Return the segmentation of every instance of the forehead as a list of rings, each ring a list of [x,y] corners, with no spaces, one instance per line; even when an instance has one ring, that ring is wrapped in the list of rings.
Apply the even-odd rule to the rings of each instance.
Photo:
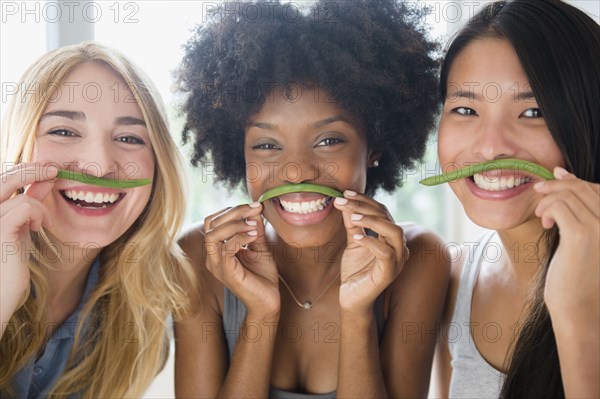
[[[57,88],[50,97],[47,105],[47,109],[53,109],[67,106],[90,107],[106,107],[111,105],[125,108],[131,112],[139,110],[136,99],[132,94],[130,87],[120,75],[107,65],[97,62],[87,62],[78,65],[72,69],[58,85],[53,86]]]
[[[458,54],[451,67],[449,74],[448,84],[454,83],[462,86],[483,87],[487,84],[499,85],[502,87],[509,87],[517,83],[524,85],[528,84],[528,79],[524,71],[517,55],[513,47],[507,40],[496,38],[486,38],[473,41],[468,45]]]
[[[316,121],[335,115],[342,115],[346,116],[348,114],[339,101],[334,98],[326,91],[320,88],[313,88],[307,87],[297,84],[293,84],[280,88],[275,88],[269,93],[259,111],[249,119],[256,120],[267,118],[274,122],[293,122],[308,119]]]

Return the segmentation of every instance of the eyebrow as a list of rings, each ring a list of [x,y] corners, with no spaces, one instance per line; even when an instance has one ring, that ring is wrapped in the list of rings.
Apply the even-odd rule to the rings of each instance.
[[[465,98],[471,101],[475,100],[480,101],[482,100],[482,96],[471,91],[465,91],[461,90],[459,91],[451,91],[447,93],[446,97],[449,98]]]
[[[524,92],[520,92],[516,97],[517,102],[518,101],[529,100],[534,100],[536,99],[534,94],[533,91],[528,91]]]
[[[129,126],[134,125],[140,125],[145,127],[146,125],[145,121],[141,119],[129,116],[125,117],[120,117],[116,119],[116,124],[119,125]]]
[[[347,119],[340,115],[336,115],[317,122],[313,124],[314,129],[315,128],[319,128],[327,125],[333,123],[340,121],[350,124],[350,123]]]
[[[51,117],[61,117],[73,120],[80,121],[85,121],[86,117],[83,112],[75,111],[57,110],[48,112],[41,116],[40,121],[46,118]],[[137,125],[146,126],[146,124],[144,120],[130,116],[120,117],[116,119],[116,125],[127,126]]]
[[[350,124],[350,122],[344,117],[340,115],[335,115],[314,123],[312,125],[313,128],[320,128],[329,124],[341,121]],[[278,126],[277,125],[264,122],[251,122],[247,125],[250,126],[268,130],[276,130]]]
[[[83,121],[86,120],[85,114],[83,112],[71,111],[62,110],[58,110],[56,111],[51,111],[46,113],[40,117],[40,121],[48,117],[56,116],[57,117],[61,117],[73,120],[79,120]]]

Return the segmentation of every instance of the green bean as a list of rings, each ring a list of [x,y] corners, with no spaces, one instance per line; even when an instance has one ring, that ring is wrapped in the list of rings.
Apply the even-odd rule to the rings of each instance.
[[[471,165],[461,169],[454,170],[450,172],[426,178],[420,181],[420,184],[431,186],[454,181],[462,178],[469,177],[475,174],[487,171],[503,169],[514,170],[521,170],[538,176],[547,180],[554,180],[553,173],[539,165],[527,161],[516,159],[500,159],[498,160],[493,160]]]
[[[100,186],[110,188],[124,189],[137,187],[146,185],[151,183],[153,179],[143,179],[121,180],[117,180],[82,174],[71,170],[59,170],[57,178],[80,182],[86,184]]]
[[[331,187],[314,184],[306,183],[301,183],[299,184],[287,184],[276,187],[268,190],[259,197],[259,202],[263,202],[278,196],[285,194],[297,192],[314,192],[323,194],[328,196],[335,197],[339,197],[343,194]]]

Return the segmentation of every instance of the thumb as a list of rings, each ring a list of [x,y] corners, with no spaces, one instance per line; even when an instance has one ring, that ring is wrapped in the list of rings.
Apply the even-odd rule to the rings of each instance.
[[[24,194],[37,200],[43,202],[52,190],[52,189],[56,181],[50,180],[35,182],[31,184],[25,189]]]

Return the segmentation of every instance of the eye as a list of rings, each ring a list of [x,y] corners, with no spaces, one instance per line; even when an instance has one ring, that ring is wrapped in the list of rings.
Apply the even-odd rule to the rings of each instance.
[[[477,112],[471,108],[465,107],[456,107],[458,108],[453,108],[451,111],[451,113],[455,113],[466,116],[476,116],[477,114]]]
[[[275,150],[280,149],[280,147],[274,144],[270,143],[265,143],[261,144],[258,144],[253,146],[252,149],[259,150]]]
[[[135,136],[121,136],[117,138],[114,140],[121,143],[130,144],[136,144],[141,145],[146,144],[145,141]]]
[[[530,118],[542,118],[543,116],[540,108],[529,108],[531,109],[527,109],[520,114],[519,117]]]
[[[326,139],[322,139],[319,143],[317,143],[315,147],[326,146],[331,146],[336,144],[343,143],[343,140],[341,140],[337,138],[324,138]]]
[[[62,137],[75,137],[76,135],[75,133],[69,130],[65,129],[56,129],[48,132],[49,135],[57,136]]]

